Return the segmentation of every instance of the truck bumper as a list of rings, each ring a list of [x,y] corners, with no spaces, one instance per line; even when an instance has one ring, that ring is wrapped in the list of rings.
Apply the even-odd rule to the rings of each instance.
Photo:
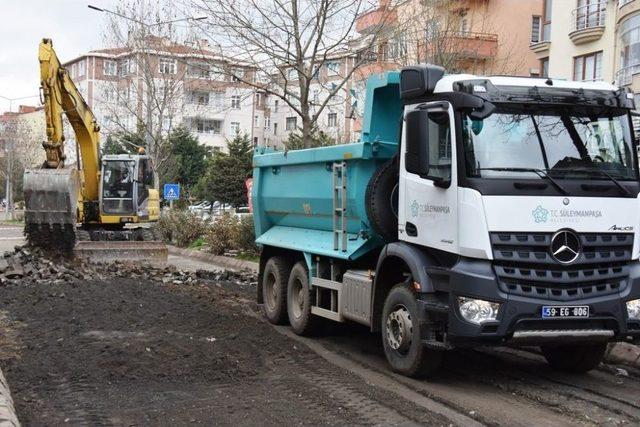
[[[431,323],[437,318],[443,326],[447,344],[455,346],[466,346],[512,344],[552,344],[572,342],[616,341],[640,341],[640,320],[628,319],[625,301],[640,299],[640,263],[634,262],[629,265],[629,283],[622,291],[592,298],[563,301],[522,297],[501,292],[490,261],[463,259],[452,268],[433,273],[436,293],[432,294],[422,294],[418,299],[425,317],[422,321]],[[500,303],[496,321],[488,321],[478,325],[465,320],[459,312],[458,297],[475,298]],[[541,317],[542,307],[553,305],[589,306],[590,314],[589,318],[561,318],[545,319]]]

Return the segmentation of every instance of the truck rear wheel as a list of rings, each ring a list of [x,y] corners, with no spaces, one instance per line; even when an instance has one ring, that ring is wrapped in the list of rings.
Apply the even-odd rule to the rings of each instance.
[[[286,301],[287,293],[287,287],[290,271],[290,263],[286,258],[277,256],[269,259],[266,264],[264,269],[262,286],[263,304],[263,312],[270,323],[275,324],[282,324],[286,322],[287,316],[287,305]]]
[[[426,348],[421,341],[421,328],[426,327],[418,322],[419,316],[415,295],[405,283],[394,286],[385,301],[381,326],[383,346],[386,357],[393,370],[406,376],[417,377],[429,375],[438,369],[442,361],[443,352]]]
[[[290,324],[293,331],[299,335],[309,335],[313,333],[317,325],[319,319],[311,313],[311,291],[309,281],[309,274],[306,265],[304,261],[300,261],[294,265],[289,278],[287,292],[287,310]]]
[[[560,371],[576,373],[584,373],[598,367],[604,356],[607,347],[607,343],[599,343],[595,344],[581,344],[550,346],[541,346],[541,350],[549,365],[553,368]]]

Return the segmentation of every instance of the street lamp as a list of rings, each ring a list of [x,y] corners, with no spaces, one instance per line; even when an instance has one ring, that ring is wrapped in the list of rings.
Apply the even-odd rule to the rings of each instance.
[[[153,23],[147,23],[141,20],[136,19],[117,12],[102,8],[89,4],[88,8],[96,11],[114,15],[120,18],[134,22],[140,25],[144,29],[151,33],[150,29],[155,26],[186,21],[197,21],[206,20],[207,16],[203,15],[192,17],[187,17],[171,20]],[[147,128],[145,134],[145,141],[147,149],[151,149],[152,139],[151,131],[152,121],[152,110],[149,87],[148,89],[148,99],[146,105],[146,114]],[[144,43],[145,32],[143,30],[143,41]],[[147,63],[149,62],[147,56]]]
[[[0,98],[4,99],[8,101],[9,101],[9,112],[13,111],[12,110],[13,101],[21,100],[25,99],[36,98],[40,96],[38,95],[27,96],[21,97],[11,98],[0,95]]]

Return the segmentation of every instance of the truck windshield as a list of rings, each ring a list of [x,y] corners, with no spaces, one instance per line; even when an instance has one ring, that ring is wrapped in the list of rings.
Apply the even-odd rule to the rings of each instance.
[[[606,174],[618,180],[636,180],[632,158],[633,148],[628,116],[625,110],[607,110],[603,115],[603,110],[592,114],[587,111],[578,112],[574,110],[532,112],[525,108],[499,107],[496,112],[483,120],[474,120],[463,114],[462,130],[467,176],[482,178],[541,178],[540,170],[556,179],[607,179]]]

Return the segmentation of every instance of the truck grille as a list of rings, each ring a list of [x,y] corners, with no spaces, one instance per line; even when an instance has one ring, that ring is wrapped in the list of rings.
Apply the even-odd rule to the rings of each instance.
[[[501,290],[508,294],[545,299],[565,301],[611,294],[622,291],[628,285],[628,264],[632,257],[633,233],[586,233],[578,234],[582,247],[579,257],[569,265],[564,265],[556,261],[550,253],[550,246],[553,233],[498,233],[490,233],[494,261],[494,267]]]

